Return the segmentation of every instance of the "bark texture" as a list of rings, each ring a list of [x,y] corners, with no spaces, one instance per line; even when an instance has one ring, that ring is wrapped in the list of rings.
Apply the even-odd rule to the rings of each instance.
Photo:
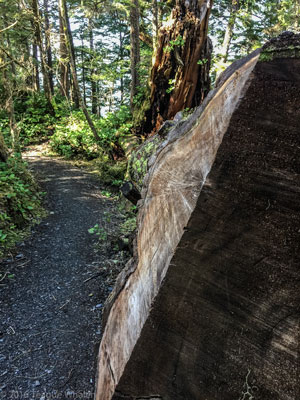
[[[60,86],[61,94],[67,98],[71,97],[70,96],[70,92],[69,69],[69,64],[68,53],[65,35],[64,30],[64,24],[62,15],[60,11],[59,12],[59,19],[60,41],[60,52],[59,59],[60,81]]]
[[[150,106],[142,123],[142,131],[146,133],[157,130],[165,120],[172,119],[178,111],[200,105],[210,88],[209,72],[211,53],[211,41],[207,38],[208,22],[212,1],[208,0],[193,0],[189,1],[177,0],[171,17],[160,30],[155,61],[151,73],[151,83]]]
[[[38,60],[38,48],[36,44],[34,42],[32,45],[32,61],[33,73],[32,78],[33,90],[37,93],[40,89],[39,75]]]
[[[49,73],[48,69],[46,52],[44,46],[42,34],[41,23],[41,19],[38,0],[32,0],[32,6],[34,21],[33,25],[34,25],[36,41],[40,51],[41,63],[41,67],[43,78],[43,84],[44,88],[45,96],[47,100],[47,106],[50,114],[54,116],[54,109],[51,101],[52,97],[51,92],[51,87],[49,77]]]
[[[8,150],[5,144],[3,135],[0,132],[0,161],[5,163],[8,157]]]
[[[139,74],[140,52],[140,45],[139,38],[140,34],[139,29],[139,19],[140,13],[139,8],[139,4],[138,0],[132,0],[130,8],[130,42],[131,44],[130,49],[131,71],[131,88],[130,99],[131,109],[135,108],[134,107],[134,98],[137,93],[139,84],[140,84],[139,79]]]
[[[48,0],[43,0],[44,10],[45,28],[45,32],[46,42],[45,40],[46,45],[47,61],[47,67],[49,79],[50,90],[52,95],[54,94],[53,70],[53,60],[51,46],[51,35],[49,17],[49,7]]]
[[[150,162],[140,205],[136,253],[118,281],[105,310],[107,321],[100,349],[97,400],[146,398],[170,400],[198,399],[223,400],[257,398],[267,400],[293,400],[299,397],[299,354],[299,256],[300,208],[298,200],[300,190],[299,137],[300,67],[299,36],[282,36],[268,44],[260,55],[258,51],[236,64],[219,79],[219,87],[209,94],[202,106],[195,110],[191,117],[170,130],[166,139]]]

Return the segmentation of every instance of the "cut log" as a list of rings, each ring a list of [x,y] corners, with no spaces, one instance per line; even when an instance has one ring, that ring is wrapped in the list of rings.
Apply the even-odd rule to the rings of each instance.
[[[300,296],[299,291],[300,195],[300,108],[300,36],[285,34],[234,66],[220,78],[219,87],[209,94],[202,106],[187,120],[170,130],[166,139],[159,147],[146,176],[138,219],[136,255],[118,281],[100,347],[96,400],[144,398],[171,400],[197,399],[222,400],[243,399],[294,400],[299,398],[299,348]]]

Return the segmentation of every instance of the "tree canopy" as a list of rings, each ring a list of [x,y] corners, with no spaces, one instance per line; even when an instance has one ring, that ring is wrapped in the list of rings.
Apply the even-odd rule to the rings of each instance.
[[[139,122],[147,108],[143,107],[161,83],[159,97],[172,101],[172,106],[165,103],[164,107],[175,111],[159,112],[161,120],[172,117],[179,109],[193,106],[197,104],[194,100],[187,103],[178,98],[187,95],[179,87],[179,72],[184,64],[192,62],[188,55],[195,43],[189,23],[193,7],[203,8],[207,4],[213,5],[206,15],[208,31],[213,47],[212,54],[208,56],[208,50],[196,50],[198,58],[196,68],[198,75],[207,62],[207,75],[210,62],[212,81],[229,63],[261,46],[264,41],[285,30],[299,31],[299,2],[292,0],[217,0],[210,2],[143,0],[0,0],[0,74],[2,131],[7,145],[18,146],[19,135],[24,136],[25,121],[31,116],[31,122],[43,123],[44,127],[30,128],[30,134],[37,136],[48,130],[47,135],[53,135],[55,122],[63,116],[80,109],[85,116],[89,130],[93,133],[95,143],[105,148],[111,143],[110,154],[117,156],[124,154],[118,139],[104,129],[100,121],[111,113],[120,113],[121,117],[115,117],[114,126],[126,123],[125,129],[119,131],[118,135],[131,134],[131,112]],[[206,77],[206,85],[200,95],[198,85],[195,93],[201,101],[209,89],[209,82]],[[191,76],[181,72],[181,80],[186,86]],[[31,114],[37,113],[40,108],[40,120],[36,122]],[[150,130],[158,124],[157,120],[148,124]],[[180,25],[185,18],[185,29]],[[161,50],[160,62],[156,57]],[[155,68],[159,78],[153,76]],[[207,33],[203,32],[203,44]],[[174,18],[180,21],[174,25]],[[173,24],[176,28],[168,29]]]

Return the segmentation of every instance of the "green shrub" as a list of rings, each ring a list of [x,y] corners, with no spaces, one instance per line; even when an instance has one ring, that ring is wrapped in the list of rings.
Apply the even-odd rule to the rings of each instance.
[[[55,118],[49,114],[46,97],[42,94],[35,94],[23,100],[16,101],[15,106],[16,117],[20,135],[20,141],[25,145],[35,142],[38,142],[46,138],[53,133]]]
[[[55,132],[50,140],[50,144],[53,150],[67,158],[71,158],[77,156],[81,156],[90,159],[97,157],[98,152],[94,137],[86,121],[84,114],[80,111],[75,111],[69,115],[64,117],[59,121],[57,123],[55,127]]]
[[[43,209],[41,205],[42,196],[30,173],[28,172],[27,165],[19,157],[10,157],[6,163],[0,162],[0,257],[21,238],[24,228],[34,221],[44,213]]]
[[[50,141],[50,144],[53,150],[67,158],[73,158],[79,156],[88,159],[97,158],[99,154],[104,153],[112,158],[121,151],[118,146],[120,136],[126,135],[130,130],[132,125],[128,121],[130,117],[130,112],[128,107],[122,106],[118,112],[114,113],[110,113],[104,118],[99,119],[93,115],[92,118],[97,130],[100,140],[97,144],[89,126],[82,111],[74,111],[69,115],[62,118],[55,126],[55,132]]]

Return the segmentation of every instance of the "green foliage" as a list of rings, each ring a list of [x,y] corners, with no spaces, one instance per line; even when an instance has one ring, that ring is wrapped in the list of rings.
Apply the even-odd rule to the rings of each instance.
[[[94,159],[89,161],[85,160],[79,160],[75,161],[76,165],[80,167],[84,167],[92,173],[96,175],[102,183],[112,186],[119,187],[123,183],[126,172],[127,164],[126,160],[113,161],[107,155],[103,154]]]
[[[60,120],[55,127],[55,132],[50,141],[50,144],[53,150],[69,159],[78,156],[88,159],[96,158],[101,153],[111,156],[117,151],[119,137],[129,133],[132,125],[128,120],[130,119],[130,112],[127,106],[121,106],[118,112],[110,113],[104,118],[98,119],[94,116],[93,119],[100,139],[98,146],[82,111],[75,111]]]
[[[88,229],[88,231],[90,234],[94,234],[99,237],[99,240],[104,241],[108,240],[107,239],[107,233],[105,229],[99,226],[99,224],[95,224],[93,228]]]
[[[175,85],[176,79],[170,79],[168,82],[169,86],[167,90],[166,91],[167,93],[171,93],[175,88]]]
[[[125,236],[128,236],[133,233],[136,228],[136,215],[134,215],[125,220],[125,222],[121,224],[120,229],[121,234]]]
[[[2,257],[7,250],[13,246],[16,241],[20,240],[24,232],[24,228],[34,221],[44,213],[43,209],[41,205],[42,195],[39,191],[32,177],[28,171],[27,166],[19,157],[10,157],[6,163],[0,163],[0,257]]]
[[[197,61],[198,66],[199,65],[203,65],[202,66],[206,64],[209,60],[205,58],[206,59],[201,59]]]
[[[233,61],[246,55],[252,51],[260,47],[268,40],[286,30],[291,30],[296,32],[300,32],[299,18],[300,6],[298,1],[290,0],[269,0],[262,2],[255,0],[242,0],[236,3],[239,5],[233,13],[232,0],[215,0],[209,24],[209,35],[213,40],[214,50],[214,54],[212,62],[212,75],[213,80]],[[224,60],[223,47],[226,29],[228,23],[232,23],[232,30],[228,55],[226,63]]]
[[[48,108],[47,101],[43,93],[35,93],[29,96],[25,95],[24,96],[16,99],[14,103],[15,111],[15,116],[20,137],[21,144],[26,145],[40,142],[48,138],[54,133],[55,122],[61,118],[69,112],[66,101],[59,96],[54,97],[53,100],[56,117],[50,116]],[[7,145],[11,147],[11,139],[8,116],[6,112],[2,111],[0,114],[0,128],[5,138]]]
[[[55,132],[50,140],[50,144],[53,150],[67,158],[71,158],[77,156],[81,156],[90,159],[97,157],[97,148],[94,137],[86,121],[84,114],[80,111],[74,111],[69,115],[64,117],[55,124]]]
[[[55,118],[49,115],[49,111],[47,107],[46,97],[42,94],[36,94],[29,97],[24,103],[20,104],[20,99],[16,105],[16,116],[18,120],[18,126],[20,134],[20,138],[21,142],[25,145],[43,140],[53,133]]]
[[[176,39],[174,40],[170,40],[169,45],[168,45],[164,48],[164,52],[170,52],[175,49],[176,45],[178,47],[183,47],[185,43],[185,41],[181,35],[178,35]]]

